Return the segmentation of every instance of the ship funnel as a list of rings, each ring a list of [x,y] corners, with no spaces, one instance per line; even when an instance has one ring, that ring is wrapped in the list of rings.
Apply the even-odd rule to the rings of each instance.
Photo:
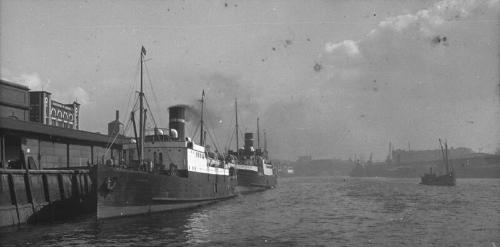
[[[176,130],[178,136],[178,140],[184,140],[185,136],[185,122],[186,122],[185,118],[185,114],[186,110],[184,106],[173,106],[169,108],[169,128],[175,130]]]
[[[253,149],[254,142],[253,133],[252,133],[249,132],[244,134],[245,141],[245,145],[244,147],[246,151],[251,151],[249,150]]]

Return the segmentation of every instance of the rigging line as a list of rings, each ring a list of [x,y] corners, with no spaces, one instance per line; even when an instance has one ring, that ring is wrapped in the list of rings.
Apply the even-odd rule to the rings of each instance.
[[[135,114],[136,110],[135,109],[138,103],[138,96],[136,95],[133,106],[132,111],[129,111],[127,117],[127,124],[125,129],[124,127],[124,134],[125,136],[128,132],[131,121],[132,122],[131,118],[132,114],[133,111]]]
[[[145,67],[148,80],[150,86],[154,101],[155,101],[156,105],[157,108],[161,110],[158,99],[156,95],[155,91],[153,87],[153,84],[151,80],[151,76],[148,68],[147,63],[145,63]],[[159,121],[161,125],[161,116],[162,114],[160,112]]]
[[[129,96],[128,97],[128,101],[125,110],[129,109],[132,97],[135,91],[136,83],[134,83],[132,82],[129,88],[130,92]],[[140,59],[139,57],[137,64],[136,69],[134,73],[134,77],[133,81],[135,80],[135,76],[139,73],[139,67]]]
[[[231,146],[232,142],[232,140],[236,131],[235,130],[231,132],[231,135],[228,142],[227,143],[226,149],[229,150]]]
[[[228,143],[227,145],[228,149],[230,149],[232,142],[234,136],[236,132],[236,128],[233,123],[233,121],[231,121],[229,126],[233,126],[232,128],[231,137],[230,135],[229,139],[227,143]]]
[[[106,148],[104,154],[105,156],[108,153],[112,146],[116,141],[117,137],[118,139],[119,134],[116,134],[111,143],[108,144]],[[126,128],[127,130],[130,124],[130,121],[128,121],[126,127],[124,129],[124,134],[126,130]]]
[[[119,134],[119,132],[113,139],[113,140],[107,147],[104,153],[105,154],[107,154],[112,146],[116,141],[117,137],[118,139]],[[124,129],[124,134],[125,132],[128,128],[130,125],[130,121],[127,121],[127,123]]]
[[[149,110],[149,112],[152,118],[153,122],[156,128],[158,125],[156,123],[156,121],[152,113],[151,113],[152,111],[150,106],[146,97],[144,97],[147,107]]]
[[[219,143],[215,135],[215,128],[208,128],[211,127],[207,125],[207,132],[213,143],[217,151],[219,148],[217,144]],[[207,116],[208,123],[213,125],[213,120],[212,122],[211,116]]]
[[[207,127],[207,132],[213,143],[216,149],[216,150],[220,150],[219,149],[216,142],[215,142],[213,137],[211,131],[210,132],[208,128]]]
[[[191,136],[194,140],[194,138],[197,133],[200,126],[201,125],[197,125],[194,131],[194,134],[193,131]]]
[[[130,111],[127,111],[130,107],[131,99],[134,98],[134,101],[133,108],[135,108],[137,104],[137,95],[134,97],[131,96],[135,93],[136,83],[131,82],[129,89],[130,91],[130,95],[129,93],[127,104],[125,109],[128,113],[127,118],[127,123],[129,122],[130,118]],[[139,63],[141,62],[139,57],[137,64],[136,69],[134,73],[134,77],[133,81],[134,81],[136,76],[139,72]],[[126,130],[124,130],[124,133],[126,133]]]
[[[216,137],[215,128],[213,126],[216,126],[213,123],[213,121],[210,115],[207,115],[208,124],[207,124],[207,130],[211,129],[208,127],[212,127],[214,137],[213,140],[215,146],[217,142],[218,143],[220,144],[217,138]],[[209,123],[211,126],[208,125]]]
[[[197,124],[195,130],[191,132],[192,135],[191,136],[193,140],[195,139],[197,132],[198,134],[198,129],[199,129],[201,124],[199,123],[201,122],[197,122]],[[189,122],[191,122],[190,120]],[[201,143],[200,144],[201,146]]]
[[[111,142],[112,143],[108,143],[109,145],[108,144],[105,150],[104,155],[106,155],[109,151],[113,144],[115,143],[118,136],[119,135],[115,135],[115,136]],[[129,127],[130,121],[127,121],[126,129],[125,127],[124,129],[124,133],[125,133],[127,128]],[[134,104],[137,104],[137,97],[135,100],[136,103]]]
[[[133,108],[132,110],[128,112],[127,124],[125,128],[124,129],[124,134],[127,133],[128,128],[130,127],[130,123],[132,122],[131,120],[131,116],[133,110],[135,112]],[[136,95],[136,98],[135,96],[133,107],[134,109],[137,105],[138,101],[138,95]]]
[[[128,114],[127,123],[131,122],[131,116],[132,112],[135,112],[136,110],[136,109],[138,102],[138,94],[136,94],[134,101],[133,108],[132,106],[132,111],[129,111]],[[126,133],[125,131],[124,133]]]
[[[235,131],[232,129],[231,128],[230,136],[226,136],[226,138],[224,144],[225,144],[224,148],[227,150],[229,150],[230,147],[232,142],[232,137],[233,139],[234,133]],[[233,124],[229,125],[232,126],[232,125]]]

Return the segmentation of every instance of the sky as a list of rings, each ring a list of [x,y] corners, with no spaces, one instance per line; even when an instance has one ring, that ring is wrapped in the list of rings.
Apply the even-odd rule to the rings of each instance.
[[[375,160],[385,160],[390,142],[397,148],[417,150],[438,148],[438,138],[447,139],[450,146],[471,148],[475,151],[494,152],[500,147],[500,0],[485,0],[401,1],[397,0],[325,1],[314,0],[252,1],[227,0],[191,1],[128,0],[120,1],[16,1],[0,0],[0,75],[2,79],[27,85],[32,90],[52,91],[55,99],[61,102],[78,101],[81,105],[81,129],[106,134],[107,122],[114,120],[115,110],[120,110],[122,123],[127,121],[139,83],[139,56],[142,45],[146,50],[144,89],[158,126],[168,127],[168,106],[184,103],[198,109],[202,90],[206,92],[207,124],[219,149],[235,146],[234,131],[234,102],[237,97],[240,132],[256,132],[256,119],[260,118],[261,144],[266,130],[268,148],[272,158],[293,160],[302,155],[310,155],[314,158],[333,158],[368,157],[372,152]],[[193,117],[188,134],[193,135],[196,123]]]

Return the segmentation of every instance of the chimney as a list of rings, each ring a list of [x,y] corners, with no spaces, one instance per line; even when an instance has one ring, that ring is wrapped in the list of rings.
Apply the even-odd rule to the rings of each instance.
[[[174,129],[177,131],[178,135],[178,140],[183,141],[184,141],[185,135],[185,108],[182,106],[173,106],[169,108],[169,127],[170,129]]]
[[[119,121],[119,110],[116,110],[116,121]]]
[[[249,132],[244,134],[245,142],[245,147],[244,145],[245,150],[249,151],[251,148],[252,146],[253,148],[254,142],[253,133]]]

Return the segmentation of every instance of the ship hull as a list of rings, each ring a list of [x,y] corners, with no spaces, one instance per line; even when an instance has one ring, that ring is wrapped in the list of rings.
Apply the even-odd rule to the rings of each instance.
[[[265,175],[261,173],[252,170],[238,169],[237,172],[238,180],[237,189],[238,193],[244,194],[262,191],[276,187],[277,182],[277,178],[274,174],[270,175]]]
[[[434,174],[425,174],[425,175],[421,177],[421,183],[419,184],[426,185],[445,186],[455,186],[456,182],[456,179],[453,173],[449,173],[451,174],[447,174],[438,176]]]
[[[191,172],[186,171],[184,175],[180,176],[176,174],[172,175],[146,172],[105,166],[100,166],[98,170],[98,209],[97,215],[98,219],[127,216],[195,207],[234,197],[236,194],[235,187],[237,182],[235,177],[221,175]]]

